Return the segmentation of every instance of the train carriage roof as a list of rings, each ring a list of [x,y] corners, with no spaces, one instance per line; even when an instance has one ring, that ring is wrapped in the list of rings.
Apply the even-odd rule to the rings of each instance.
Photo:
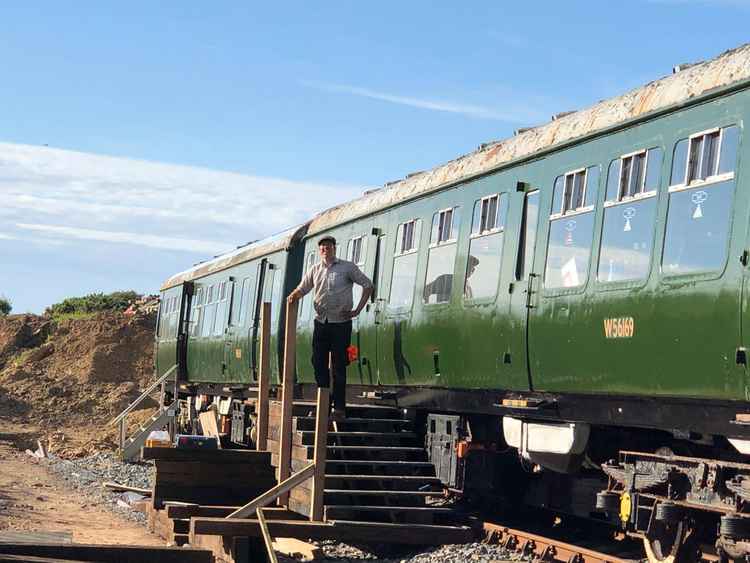
[[[227,269],[233,266],[261,257],[268,255],[277,251],[289,249],[297,241],[303,237],[310,223],[304,223],[267,238],[239,247],[234,250],[218,256],[211,260],[199,263],[189,269],[172,276],[164,282],[161,288],[162,291],[189,281],[193,280]]]
[[[545,124],[522,132],[511,138],[483,145],[476,151],[425,172],[416,173],[372,191],[359,198],[324,211],[313,219],[308,230],[308,237],[332,227],[484,174],[512,163],[558,148],[585,137],[606,131],[631,121],[674,108],[712,91],[747,81],[750,77],[750,43],[722,54],[709,61],[690,66],[681,71],[677,66],[674,73],[617,97],[602,101],[586,109],[570,113]]]

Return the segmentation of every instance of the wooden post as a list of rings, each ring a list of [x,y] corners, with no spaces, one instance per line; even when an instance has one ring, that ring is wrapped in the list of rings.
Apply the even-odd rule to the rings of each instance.
[[[269,412],[268,405],[270,381],[270,337],[271,315],[271,302],[264,302],[262,306],[260,320],[260,366],[258,386],[257,415],[256,449],[263,452],[267,447]]]
[[[325,480],[325,472],[327,452],[327,442],[330,392],[328,388],[318,388],[316,410],[315,436],[314,449],[314,460],[315,470],[313,478],[310,511],[310,520],[315,521],[323,521]]]
[[[273,540],[270,534],[265,517],[261,507],[256,512],[258,521],[261,529],[269,560],[270,563],[279,563],[275,553],[273,545]]]
[[[284,339],[284,358],[283,369],[281,423],[280,427],[278,480],[279,484],[289,477],[291,469],[291,457],[293,413],[293,403],[294,381],[296,365],[296,328],[299,299],[293,303],[287,303],[286,319]],[[289,492],[279,496],[279,504],[284,505],[288,504]]]

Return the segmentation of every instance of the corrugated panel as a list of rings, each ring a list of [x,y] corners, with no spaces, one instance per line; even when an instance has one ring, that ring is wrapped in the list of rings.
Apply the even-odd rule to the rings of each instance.
[[[631,91],[621,96],[600,102],[589,108],[571,113],[542,126],[533,128],[508,139],[485,145],[479,150],[428,171],[409,176],[401,181],[390,183],[359,198],[321,213],[311,222],[308,232],[311,236],[333,226],[485,173],[534,154],[616,126],[643,116],[681,104],[715,89],[727,87],[750,78],[750,45],[744,45],[709,61],[695,65]]]

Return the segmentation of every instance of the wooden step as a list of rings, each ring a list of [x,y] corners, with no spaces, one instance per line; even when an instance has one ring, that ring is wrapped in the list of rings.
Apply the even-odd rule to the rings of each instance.
[[[372,475],[345,475],[326,475],[325,483],[326,487],[333,489],[411,490],[429,490],[431,491],[442,490],[441,482],[438,478],[429,476],[394,476]]]
[[[435,523],[438,518],[447,519],[454,515],[455,511],[451,508],[422,506],[393,506],[371,505],[325,505],[325,520],[340,520],[386,522],[419,523],[426,524]]]
[[[323,523],[304,521],[267,521],[267,528],[272,537],[290,537],[308,540],[330,539],[352,543],[384,542],[398,544],[427,545],[460,544],[474,541],[478,536],[474,530],[465,526],[455,526],[385,523],[360,522],[347,520],[335,520],[329,523]],[[191,518],[191,540],[196,534],[213,535],[231,537],[261,537],[263,533],[257,519],[198,518]]]
[[[348,446],[328,445],[327,450],[327,460],[347,459],[368,460],[374,459],[381,461],[423,461],[426,457],[426,453],[424,449],[420,447],[382,446]],[[307,446],[308,450],[308,458],[312,458],[313,451],[313,446]]]
[[[372,432],[350,431],[329,431],[328,436],[328,443],[332,445],[345,445],[392,446],[417,446],[417,435],[412,432]],[[293,443],[300,445],[313,445],[315,440],[315,431],[302,431],[296,432],[293,438]]]
[[[336,426],[339,431],[361,431],[386,432],[412,429],[414,425],[413,421],[396,418],[383,419],[373,418],[364,418],[350,417],[336,423]],[[310,416],[300,416],[295,418],[295,429],[299,431],[314,431],[315,425],[315,418]]]
[[[330,489],[326,488],[325,493],[326,497],[335,495],[352,496],[376,496],[399,497],[433,497],[442,495],[442,491],[403,490],[364,489],[359,489],[355,490],[349,489]]]
[[[404,476],[408,475],[431,476],[435,474],[433,463],[426,461],[410,461],[392,460],[388,461],[372,460],[342,460],[328,459],[326,463],[326,472],[332,474],[341,474],[351,470],[361,475],[368,474],[383,476]]]

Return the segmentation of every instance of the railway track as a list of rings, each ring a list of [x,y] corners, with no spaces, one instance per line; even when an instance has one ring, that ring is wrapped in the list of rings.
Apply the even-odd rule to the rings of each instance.
[[[581,537],[579,533],[572,534],[572,538],[563,539],[558,536],[567,535],[559,532],[552,533],[538,530],[530,531],[496,522],[483,522],[483,531],[488,542],[500,545],[509,550],[550,563],[623,563],[658,562],[647,557],[638,538],[619,535],[614,539],[605,537],[600,533],[593,533],[585,538]],[[701,546],[701,562],[716,562],[720,560],[712,546]],[[671,563],[680,563],[679,561],[667,559]]]

